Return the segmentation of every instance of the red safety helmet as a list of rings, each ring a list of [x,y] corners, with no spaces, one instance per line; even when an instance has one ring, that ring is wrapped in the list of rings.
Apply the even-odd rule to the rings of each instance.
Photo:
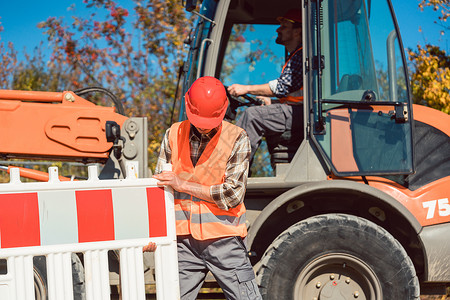
[[[302,23],[302,13],[301,9],[291,9],[287,11],[284,16],[281,16],[277,18],[277,21],[281,23],[284,19],[285,20],[292,23]]]
[[[228,106],[228,101],[225,89],[222,83],[217,78],[206,76],[197,79],[191,86],[187,93],[185,95],[186,113],[189,120],[195,127],[202,129],[212,129],[218,126],[222,122]]]

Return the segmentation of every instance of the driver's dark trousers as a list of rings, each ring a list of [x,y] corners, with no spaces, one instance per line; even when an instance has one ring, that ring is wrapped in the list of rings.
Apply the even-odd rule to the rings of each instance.
[[[303,131],[303,105],[292,105],[277,103],[265,106],[253,106],[246,109],[236,123],[236,125],[244,129],[247,133],[249,137],[251,145],[251,155],[250,166],[252,162],[254,155],[260,144],[264,135],[268,140],[271,136],[280,135],[287,130],[296,131]]]

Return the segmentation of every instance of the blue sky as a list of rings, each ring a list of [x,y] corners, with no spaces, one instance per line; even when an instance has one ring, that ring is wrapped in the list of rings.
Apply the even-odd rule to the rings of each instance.
[[[28,53],[31,53],[34,47],[38,45],[40,40],[44,40],[44,47],[46,44],[45,37],[42,31],[36,27],[37,23],[44,21],[51,16],[67,16],[68,19],[73,12],[66,9],[73,3],[75,6],[75,12],[81,14],[86,11],[85,6],[81,0],[46,0],[42,1],[30,0],[11,1],[7,0],[0,0],[0,21],[5,30],[0,33],[1,42],[6,44],[10,41],[14,43],[15,48],[20,51],[25,47]],[[405,48],[408,47],[415,48],[418,43],[422,45],[429,43],[440,46],[444,50],[448,51],[449,46],[448,41],[449,36],[439,34],[442,28],[438,25],[434,23],[440,14],[439,12],[435,12],[429,7],[422,12],[417,8],[418,0],[392,0],[398,21]],[[129,4],[131,0],[117,0],[118,3],[124,6]],[[423,32],[418,32],[420,27]]]

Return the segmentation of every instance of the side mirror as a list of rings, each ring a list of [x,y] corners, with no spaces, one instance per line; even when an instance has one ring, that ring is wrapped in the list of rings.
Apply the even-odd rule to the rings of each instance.
[[[118,124],[114,121],[107,121],[106,123],[105,130],[107,142],[115,142],[116,140],[120,138],[120,125]]]
[[[184,6],[186,11],[190,12],[196,9],[197,4],[197,0],[185,0],[181,2],[185,3],[184,4],[183,6]]]

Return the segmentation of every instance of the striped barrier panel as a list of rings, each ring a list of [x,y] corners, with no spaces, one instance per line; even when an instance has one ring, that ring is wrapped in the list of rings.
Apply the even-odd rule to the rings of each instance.
[[[0,299],[22,300],[35,299],[33,269],[33,256],[46,256],[48,296],[50,300],[57,299],[73,299],[72,272],[71,253],[83,253],[86,294],[86,299],[110,299],[108,250],[118,250],[120,254],[120,292],[122,299],[145,299],[144,269],[142,247],[152,241],[156,243],[155,261],[156,295],[158,299],[179,299],[179,290],[173,194],[170,189],[157,187],[156,180],[150,178],[142,179],[136,178],[137,164],[127,164],[127,179],[99,180],[95,165],[88,168],[89,180],[83,181],[59,182],[57,168],[49,168],[49,182],[21,183],[18,169],[11,170],[10,183],[0,184],[0,259],[7,259],[7,273],[0,275]]]

